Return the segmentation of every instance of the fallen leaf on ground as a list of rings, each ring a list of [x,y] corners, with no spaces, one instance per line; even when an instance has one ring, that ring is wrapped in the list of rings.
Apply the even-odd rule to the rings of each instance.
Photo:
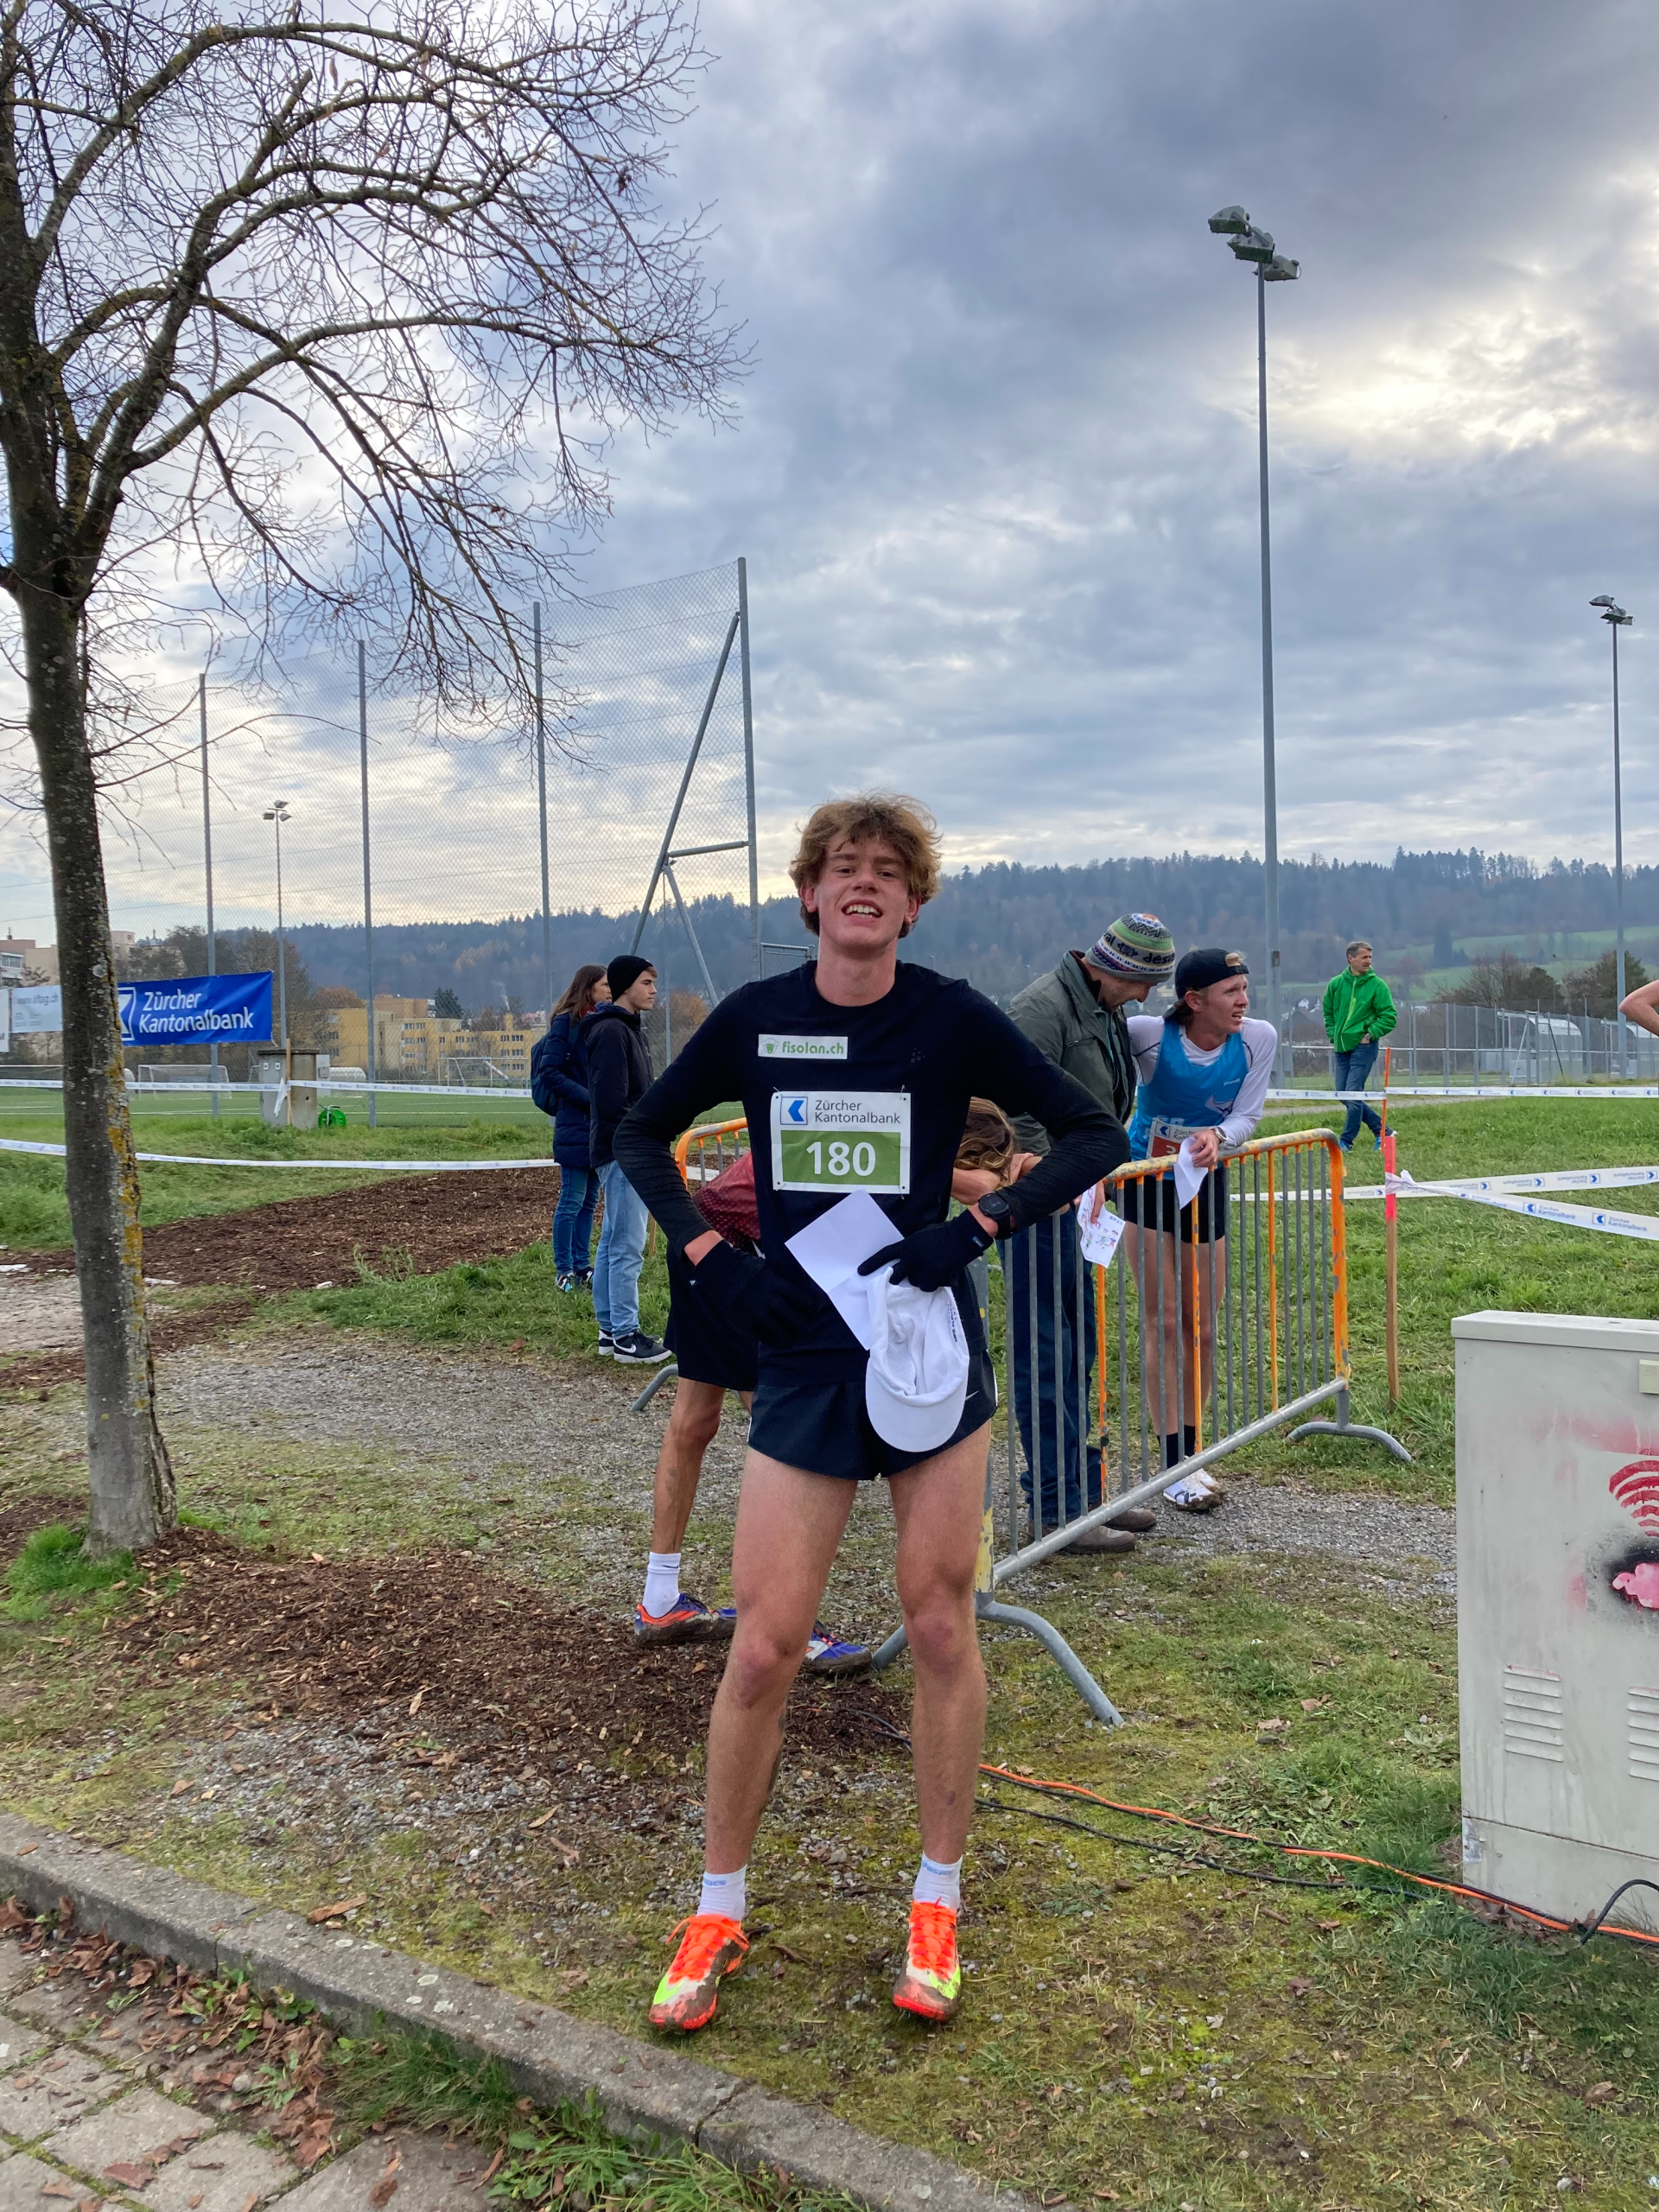
[[[317,1926],[366,1904],[366,1895],[359,1894],[334,1904],[317,1908],[305,1916],[308,1923]]]
[[[194,1786],[190,1781],[181,1779],[175,1783],[170,1795],[175,1798],[188,1792]]]
[[[1270,1718],[1257,1723],[1256,1732],[1258,1738],[1272,1738],[1282,1736],[1288,1732],[1289,1723],[1282,1718]]]
[[[1297,1975],[1287,1984],[1287,1993],[1294,1998],[1300,1999],[1308,1993],[1313,1986],[1309,1979]]]
[[[121,2161],[108,2165],[103,2170],[104,2177],[124,2189],[140,2190],[148,2186],[155,2178],[155,2171],[149,2164],[130,2161]]]
[[[398,2187],[397,2172],[402,2162],[400,2152],[394,2150],[378,2179],[369,2192],[369,2202],[377,2212],[381,2212]]]
[[[413,1717],[419,1712],[425,1693],[425,1686],[422,1686],[410,1700],[407,1708],[408,1717]]]
[[[1328,1696],[1305,1698],[1300,1700],[1301,1707],[1305,1713],[1316,1713],[1329,1706],[1331,1700]]]
[[[1610,2081],[1603,2081],[1593,2085],[1585,2092],[1584,2102],[1593,2105],[1611,2101],[1617,2094],[1616,2084]]]

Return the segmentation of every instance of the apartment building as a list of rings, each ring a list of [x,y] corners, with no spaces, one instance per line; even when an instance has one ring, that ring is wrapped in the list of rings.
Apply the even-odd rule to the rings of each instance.
[[[382,1077],[438,1082],[451,1080],[453,1060],[486,1061],[510,1083],[528,1084],[531,1054],[544,1025],[511,1021],[498,1030],[470,1030],[456,1019],[431,1015],[428,999],[377,995],[375,1005],[376,1071]],[[368,1067],[367,1012],[360,1007],[331,1009],[319,1015],[319,1044],[335,1061],[348,1065]]]

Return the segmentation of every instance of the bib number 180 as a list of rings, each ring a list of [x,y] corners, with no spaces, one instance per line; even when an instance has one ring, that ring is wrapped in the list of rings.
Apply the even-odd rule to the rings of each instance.
[[[880,1194],[906,1194],[910,1187],[910,1100],[909,1094],[774,1093],[771,1123],[773,1188],[806,1192],[862,1190]]]

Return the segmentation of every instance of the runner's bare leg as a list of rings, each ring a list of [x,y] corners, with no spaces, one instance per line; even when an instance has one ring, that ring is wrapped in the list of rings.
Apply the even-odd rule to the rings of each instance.
[[[991,1427],[988,1424],[944,1452],[889,1481],[899,1535],[897,1579],[914,1673],[912,1725],[912,1754],[923,1851],[947,1866],[961,1859],[970,1821],[985,1726],[986,1688],[973,1601]]]
[[[672,1408],[654,1474],[652,1552],[662,1554],[680,1554],[694,1505],[706,1452],[719,1429],[726,1392],[721,1386],[681,1378],[676,1382]],[[746,1406],[752,1394],[741,1393]]]
[[[710,1874],[733,1872],[747,1865],[770,1790],[781,1740],[781,1719],[788,1693],[801,1664],[858,1484],[854,1481],[807,1473],[751,1450],[746,1460],[736,1522],[731,1574],[738,1624],[711,1717],[708,1753],[705,1865]]]

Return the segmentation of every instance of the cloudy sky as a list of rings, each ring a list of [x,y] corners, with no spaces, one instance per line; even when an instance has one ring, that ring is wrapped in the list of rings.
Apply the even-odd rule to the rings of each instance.
[[[616,582],[747,554],[755,628],[763,824],[773,857],[800,809],[827,787],[896,780],[933,803],[962,860],[1261,846],[1254,283],[1205,226],[1215,207],[1239,200],[1304,270],[1268,293],[1281,849],[1365,856],[1428,842],[1611,856],[1606,633],[1585,602],[1610,588],[1637,614],[1625,648],[1627,851],[1650,855],[1654,543],[1659,22],[1631,0],[1408,0],[1339,7],[1326,0],[709,0],[702,23],[715,60],[677,159],[681,190],[717,211],[711,264],[754,345],[740,427],[618,453],[615,516],[593,571]]]
[[[1627,855],[1652,859],[1659,594],[1653,542],[1659,371],[1659,29],[1649,0],[705,0],[706,76],[678,138],[673,194],[712,211],[709,265],[753,350],[735,427],[618,444],[612,521],[582,566],[595,588],[674,575],[747,556],[751,568],[764,878],[777,885],[795,822],[824,791],[876,781],[916,791],[939,813],[956,861],[1261,847],[1262,815],[1254,281],[1205,226],[1217,206],[1241,201],[1304,270],[1268,293],[1281,850],[1384,856],[1399,842],[1611,858],[1607,636],[1586,601],[1611,588],[1637,616],[1624,639]],[[310,830],[290,855],[302,911],[351,908],[354,758],[292,781]],[[498,887],[428,861],[404,868],[403,891],[524,911],[534,831],[518,812],[482,845],[515,856]],[[196,911],[190,874],[132,875],[143,837],[111,855],[118,921],[148,927]],[[43,874],[10,839],[0,889],[20,928],[51,934]],[[264,834],[249,814],[245,881],[220,891],[227,919],[264,918]],[[407,851],[451,817],[446,802],[410,790]],[[556,861],[555,905],[611,895]]]

